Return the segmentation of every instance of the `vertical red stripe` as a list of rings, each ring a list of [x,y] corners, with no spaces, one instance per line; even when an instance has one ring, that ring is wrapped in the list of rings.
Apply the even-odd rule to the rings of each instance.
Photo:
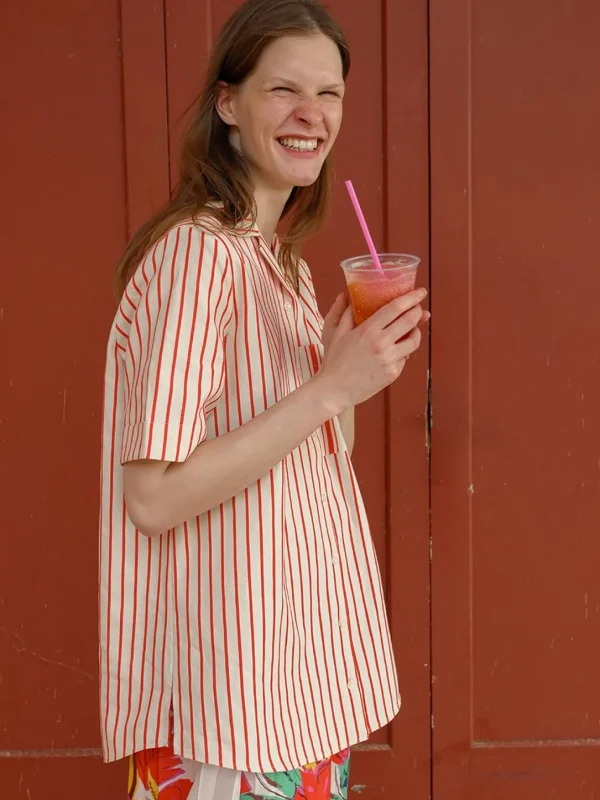
[[[164,316],[163,330],[157,358],[155,386],[150,417],[151,424],[155,421],[158,402],[159,390],[161,383],[160,375],[162,371],[162,367],[169,316],[171,312],[171,302],[175,284],[175,270],[179,248],[180,232],[179,227],[175,232],[176,238],[174,252],[171,262],[170,269],[170,280],[168,284],[168,294]],[[154,432],[152,425],[149,431],[147,449],[148,453],[146,457],[150,457]],[[159,281],[163,279],[163,269],[157,277]]]
[[[128,693],[127,712],[123,732],[123,749],[127,749],[127,740],[128,728],[132,712],[133,698],[133,672],[135,660],[136,627],[137,617],[139,569],[139,534],[136,534],[135,539],[134,564],[133,570],[134,576],[132,621],[129,660]],[[125,529],[122,536],[125,542]]]
[[[227,601],[226,594],[228,583],[225,567],[226,553],[225,549],[224,522],[224,511],[223,506],[220,506],[220,531],[221,553],[221,611],[223,622],[223,653],[227,690],[227,698],[228,716],[233,760],[236,756],[236,736],[233,713],[231,686],[231,671],[229,655],[230,650],[228,638],[229,634],[228,629],[228,624]]]
[[[217,764],[223,764],[223,745],[221,733],[220,707],[219,705],[217,675],[217,666],[215,662],[217,650],[215,644],[214,593],[213,546],[214,540],[212,526],[212,512],[208,512],[207,518],[208,530],[207,530],[209,545],[208,574],[210,575],[209,604],[209,621],[211,636],[211,649],[213,657],[212,663],[213,679],[213,698],[215,714],[214,717],[214,723],[216,731],[216,741],[218,756]],[[212,760],[213,756],[210,756],[210,763],[214,763]]]
[[[277,630],[275,611],[277,607],[277,591],[282,577],[278,574],[277,529],[275,518],[275,512],[276,504],[273,471],[269,473],[269,485],[271,496],[271,530],[272,534],[271,543],[272,573],[270,577],[272,618],[272,627],[271,650],[269,665],[269,679],[270,697],[274,698],[274,680],[275,650]],[[278,759],[278,763],[286,763],[282,753],[278,727],[276,725],[273,700],[271,700],[271,717]]]
[[[125,578],[127,573],[126,564],[126,539],[125,535],[126,513],[124,498],[121,498],[121,506],[122,510],[121,519],[121,567],[120,596],[122,607],[120,618],[119,629],[117,664],[117,670],[116,703],[114,729],[114,740],[113,744],[115,752],[117,751],[117,735],[120,718],[121,704],[122,678],[125,677],[122,664],[123,642],[124,618],[125,609],[123,602],[125,595]]]
[[[170,568],[171,558],[171,543],[172,535],[170,531],[161,538],[165,541],[166,554],[165,583],[165,596],[164,600],[165,606],[162,648],[162,658],[160,674],[161,680],[161,686],[158,705],[159,724],[163,717],[163,706],[167,700],[170,705],[172,698],[172,676],[173,666],[172,661],[173,657],[172,636],[172,623],[169,612],[170,605],[170,585],[173,578]],[[166,677],[166,667],[167,645],[170,645],[170,661],[171,673]]]
[[[147,542],[146,588],[145,595],[144,620],[144,631],[142,643],[142,652],[140,682],[141,691],[139,692],[138,705],[133,727],[134,735],[134,742],[137,743],[138,739],[138,726],[141,714],[144,694],[146,665],[147,661],[146,653],[148,638],[149,616],[150,594],[150,584],[152,572],[152,551],[151,542]]]
[[[182,625],[182,614],[186,612],[179,605],[180,585],[180,572],[184,572],[185,568],[181,568],[177,553],[177,542],[174,534],[168,534],[171,540],[173,559],[173,623],[175,630],[175,645],[173,649],[171,658],[176,660],[176,665],[172,664],[172,695],[171,702],[174,707],[175,686],[177,688],[178,704],[177,715],[179,719],[179,739],[184,747],[184,730],[183,691],[181,658],[182,650],[181,631]],[[183,536],[187,535],[187,523],[184,523]],[[174,724],[176,723],[175,708],[173,708]]]
[[[188,704],[187,709],[183,709],[183,701],[181,709],[182,729],[181,737],[182,744],[185,748],[183,725],[184,718],[189,719],[189,729],[190,748],[192,755],[192,759],[196,761],[195,706],[193,696],[193,688],[194,679],[192,671],[192,653],[193,649],[192,642],[192,634],[190,622],[189,604],[191,600],[190,579],[191,565],[189,539],[190,535],[187,523],[185,525],[185,578],[186,592],[185,596],[187,600],[184,611],[186,618],[187,667],[188,689]]]
[[[202,577],[203,573],[202,564],[202,558],[203,538],[204,532],[200,524],[199,517],[196,521],[196,528],[198,540],[197,548],[198,556],[198,568],[197,572],[198,590],[198,621],[199,625],[197,635],[200,668],[198,678],[200,701],[199,705],[202,721],[203,743],[203,749],[200,760],[206,762],[208,761],[209,746],[207,716],[207,704],[205,692],[204,638],[201,629],[203,625],[202,614],[203,609],[202,596]]]
[[[193,327],[189,337],[182,391],[182,420],[186,420],[186,410],[190,369],[193,359],[193,349],[194,339],[196,335],[196,329]],[[194,291],[193,313],[192,316],[194,321],[198,318],[198,310],[200,287],[199,277],[195,282]],[[178,433],[176,455],[177,460],[180,460],[182,436],[184,426],[180,423]],[[201,265],[203,261],[205,242],[205,236],[203,233],[201,240],[199,259]],[[189,260],[192,239],[191,230],[188,233],[188,246],[186,256],[186,267]],[[186,287],[182,288],[182,306],[183,306]],[[177,342],[180,334],[180,327],[177,332]],[[179,324],[181,325],[182,315],[180,314]],[[172,393],[169,398],[169,404],[171,401]],[[206,342],[206,332],[204,341]]]
[[[260,593],[262,617],[262,661],[263,669],[266,669],[266,630],[267,624],[266,607],[265,584],[265,569],[263,539],[262,533],[264,529],[262,502],[262,495],[259,493],[258,526],[260,546],[259,545],[260,553],[259,559],[260,567]],[[267,757],[270,771],[273,771],[273,766],[274,762],[270,747],[270,730],[267,718],[267,697],[264,676],[262,680],[262,689],[263,729],[266,734]],[[261,763],[265,763],[263,755],[259,755]]]
[[[159,539],[159,556],[157,572],[157,594],[155,607],[154,624],[154,630],[152,650],[152,664],[157,665],[157,647],[160,618],[159,614],[161,598],[161,590],[166,581],[166,576],[163,578],[163,550],[164,536]],[[151,671],[151,677],[152,683],[149,695],[144,726],[143,741],[145,746],[149,745],[148,738],[149,718],[156,685],[156,680],[158,676],[158,669],[154,668]]]

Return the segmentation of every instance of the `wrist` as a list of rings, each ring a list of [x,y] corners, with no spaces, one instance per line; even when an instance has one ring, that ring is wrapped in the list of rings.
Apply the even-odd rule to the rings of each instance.
[[[319,372],[308,381],[304,386],[310,394],[313,405],[323,417],[322,423],[334,418],[338,416],[351,407],[349,403],[344,402],[334,387],[330,378],[321,372]]]

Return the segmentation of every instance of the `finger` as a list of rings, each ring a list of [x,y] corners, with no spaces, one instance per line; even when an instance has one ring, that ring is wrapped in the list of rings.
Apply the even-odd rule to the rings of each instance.
[[[428,323],[431,318],[431,313],[428,311],[424,311],[421,319],[419,324],[424,324]]]
[[[348,299],[345,294],[341,293],[336,299],[326,316],[324,322],[325,327],[337,327],[343,314],[348,306]]]
[[[385,328],[391,324],[400,316],[416,306],[427,296],[427,292],[424,288],[410,292],[392,301],[381,308],[367,321],[370,326],[375,326],[381,328]]]
[[[384,333],[387,337],[389,342],[397,342],[404,337],[420,324],[424,312],[421,306],[417,305],[400,316],[385,329]]]
[[[419,349],[422,339],[422,334],[420,329],[416,327],[396,345],[395,351],[395,355],[398,361],[409,358],[411,354],[415,353]]]
[[[334,337],[336,340],[340,337],[350,332],[355,327],[354,322],[354,318],[352,308],[348,305],[343,312],[338,323],[335,327],[335,332]]]

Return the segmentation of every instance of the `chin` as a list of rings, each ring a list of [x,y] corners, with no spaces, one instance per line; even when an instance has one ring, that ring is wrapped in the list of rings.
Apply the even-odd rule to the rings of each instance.
[[[316,171],[314,171],[285,176],[287,183],[295,187],[308,187],[314,185],[321,173],[321,167]]]
[[[294,187],[307,187],[311,186],[315,184],[319,176],[303,179],[299,179],[295,182]]]

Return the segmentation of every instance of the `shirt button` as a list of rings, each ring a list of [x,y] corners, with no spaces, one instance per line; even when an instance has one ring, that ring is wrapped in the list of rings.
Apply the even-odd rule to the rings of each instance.
[[[344,619],[340,619],[338,623],[340,629],[343,629],[345,626],[345,621]]]
[[[285,302],[284,306],[287,311],[290,311],[292,308],[292,304],[288,301],[286,302]]]
[[[327,495],[324,491],[321,495],[321,499],[324,504],[327,500]]]
[[[333,556],[332,558],[332,562],[333,566],[338,566],[339,562],[339,558],[337,556]]]
[[[351,690],[354,688],[355,684],[353,680],[349,680],[347,686],[348,689]]]

